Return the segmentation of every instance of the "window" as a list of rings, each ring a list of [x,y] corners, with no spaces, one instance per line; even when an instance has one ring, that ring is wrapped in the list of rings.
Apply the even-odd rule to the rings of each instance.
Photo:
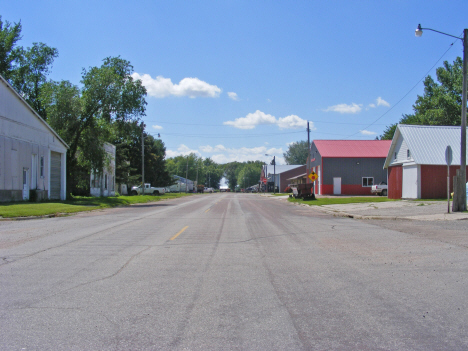
[[[374,183],[374,178],[372,177],[363,177],[362,180],[362,186],[365,187],[369,187],[373,185]]]
[[[397,160],[397,152],[395,152],[394,155],[394,160]]]
[[[105,174],[104,179],[105,183],[104,185],[104,189],[107,189],[108,187],[108,176],[109,175]]]
[[[411,158],[411,154],[409,148],[407,151],[407,159],[410,159]]]
[[[43,178],[44,176],[44,156],[41,156],[40,159],[40,177]]]

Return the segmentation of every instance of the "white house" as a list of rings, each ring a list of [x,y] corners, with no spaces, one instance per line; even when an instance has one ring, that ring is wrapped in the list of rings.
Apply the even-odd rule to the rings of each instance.
[[[9,201],[28,200],[32,193],[38,200],[45,199],[55,199],[66,200],[66,154],[68,146],[58,135],[26,102],[11,86],[4,78],[0,75],[0,201]]]
[[[106,153],[106,159],[104,169],[99,172],[91,172],[90,181],[90,192],[91,196],[98,196],[96,197],[105,196],[115,196],[115,165],[116,149],[115,145],[108,143],[104,143],[104,149]]]

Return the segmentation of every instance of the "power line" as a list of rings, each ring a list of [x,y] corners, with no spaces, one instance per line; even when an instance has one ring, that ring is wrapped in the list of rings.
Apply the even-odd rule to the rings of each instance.
[[[396,106],[413,90],[418,86],[420,82],[426,78],[427,76],[432,70],[447,53],[453,46],[456,41],[454,41],[449,47],[435,63],[419,81],[395,104],[378,118],[375,121],[363,128],[364,130],[375,124],[375,122],[376,122],[382,118],[388,113]],[[348,138],[350,138],[359,133],[361,131],[359,131],[347,137]]]

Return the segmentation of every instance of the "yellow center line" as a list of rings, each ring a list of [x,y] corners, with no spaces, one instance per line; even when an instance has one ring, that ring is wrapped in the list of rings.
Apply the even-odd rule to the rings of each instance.
[[[206,214],[209,210],[210,212],[210,208],[209,208],[205,211]]]
[[[174,240],[175,239],[189,227],[187,226],[186,226],[170,239],[170,240]]]

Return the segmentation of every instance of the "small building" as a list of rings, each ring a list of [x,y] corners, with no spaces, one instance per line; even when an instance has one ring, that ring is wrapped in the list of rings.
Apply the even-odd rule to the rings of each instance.
[[[37,200],[53,199],[66,200],[66,154],[68,146],[60,137],[29,105],[12,87],[4,78],[0,76],[0,201],[14,201],[27,200],[33,197]]]
[[[193,192],[194,190],[194,181],[185,178],[177,175],[173,175],[172,177],[173,177],[175,184],[168,186],[170,187],[165,187],[167,188],[169,192]]]
[[[460,160],[461,130],[458,126],[435,126],[405,125],[399,124],[396,129],[384,166],[388,171],[388,197],[394,199],[406,198],[411,199],[434,199],[447,197],[447,168],[445,157],[446,146],[451,146],[453,158],[449,169],[450,187],[450,192],[453,192],[453,178],[456,174],[456,170],[460,168]]]
[[[102,197],[115,196],[115,165],[116,149],[115,145],[106,142],[103,146],[106,154],[106,158],[104,168],[98,172],[94,171],[95,170],[91,171],[90,180],[90,196]],[[126,185],[125,187],[125,194],[126,192]]]
[[[305,165],[264,165],[262,169],[261,175],[261,179],[267,179],[267,191],[273,192],[273,186],[276,185],[276,192],[284,192],[287,186],[292,183],[290,180],[298,176],[302,176],[306,175],[306,170]]]
[[[383,166],[391,144],[391,140],[316,140],[311,144],[308,162],[308,166],[309,172],[314,171],[318,176],[314,188],[314,193],[322,195],[330,194],[339,195],[371,195],[371,185],[378,184],[383,181],[387,183],[387,173]]]

